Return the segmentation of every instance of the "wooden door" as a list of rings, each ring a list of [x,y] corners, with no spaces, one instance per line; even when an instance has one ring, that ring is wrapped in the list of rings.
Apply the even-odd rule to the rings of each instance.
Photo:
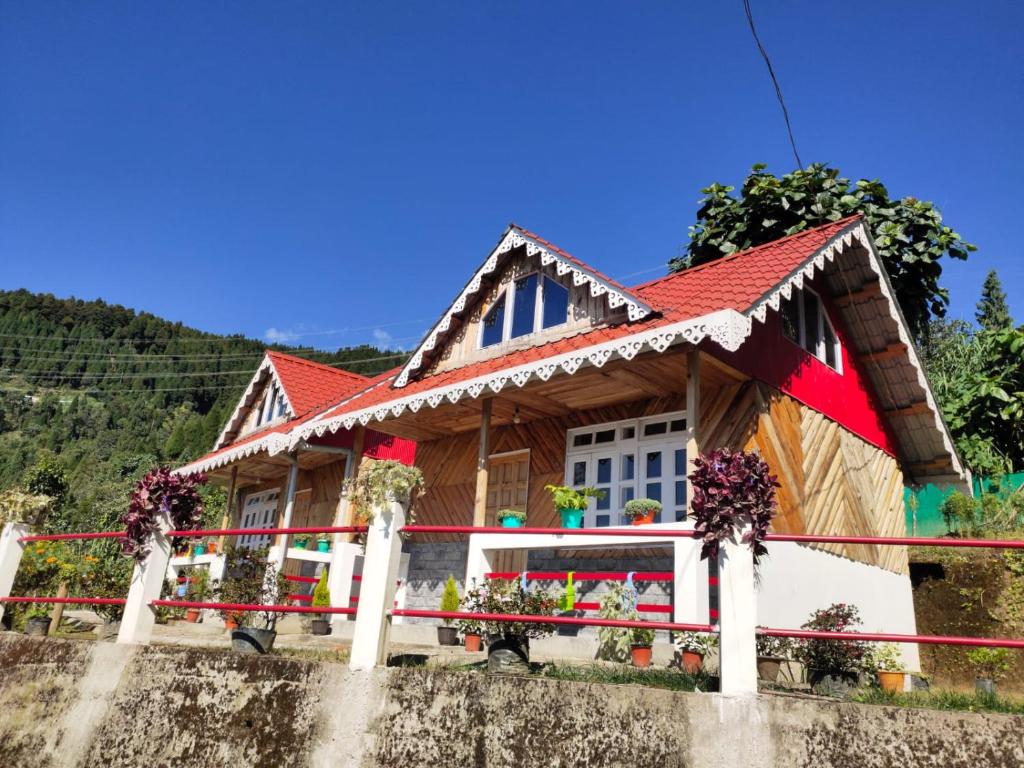
[[[491,456],[488,460],[488,474],[487,497],[485,524],[489,526],[497,525],[496,513],[500,509],[515,509],[526,513],[528,500],[530,454],[528,450]],[[495,558],[494,567],[499,571],[521,571],[525,566],[525,553],[515,552],[503,552]]]

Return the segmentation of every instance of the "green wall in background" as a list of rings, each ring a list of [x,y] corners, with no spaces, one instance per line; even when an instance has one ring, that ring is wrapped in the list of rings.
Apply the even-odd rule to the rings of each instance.
[[[916,489],[908,487],[904,489],[907,534],[921,536],[944,536],[948,531],[940,510],[941,505],[945,498],[952,493],[955,487],[951,485],[937,486],[930,483]],[[1024,486],[1024,472],[1007,475],[1000,478],[974,478],[973,485],[975,497],[983,492],[1008,491]],[[916,496],[918,507],[916,513],[916,531],[914,516],[909,500]]]

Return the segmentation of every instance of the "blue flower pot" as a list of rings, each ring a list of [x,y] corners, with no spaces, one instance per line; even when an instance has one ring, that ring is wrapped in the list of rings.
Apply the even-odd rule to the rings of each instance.
[[[200,556],[205,554],[206,550],[206,546],[201,544],[199,545],[195,545],[193,549],[194,556]]]
[[[317,551],[325,553],[330,551],[330,541],[319,540],[317,543]]]
[[[501,527],[508,528],[519,528],[523,527],[523,521],[517,518],[511,517],[506,517],[501,519]]]
[[[578,529],[583,527],[583,520],[584,510],[563,508],[559,510],[561,518],[562,528],[576,528]]]

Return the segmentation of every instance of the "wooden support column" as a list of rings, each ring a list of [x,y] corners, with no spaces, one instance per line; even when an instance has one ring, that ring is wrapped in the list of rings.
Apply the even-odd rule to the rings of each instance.
[[[297,453],[287,454],[290,464],[288,473],[284,508],[280,528],[287,528],[291,526],[298,480],[299,466]],[[276,547],[272,548],[270,557],[274,562],[277,571],[284,567],[287,554],[289,534],[278,534]]]
[[[493,403],[493,398],[483,399],[479,437],[473,524],[476,528],[486,525],[487,488],[488,484],[488,463],[490,436],[490,425]]]
[[[687,355],[687,374],[686,407],[687,425],[690,436],[686,444],[687,467],[687,516],[691,518],[692,502],[692,484],[689,477],[693,470],[695,460],[699,455],[701,449],[699,416],[700,410],[700,351],[694,347]]]
[[[354,428],[352,454],[346,458],[345,479],[354,479],[357,475],[361,465],[365,439],[365,426],[359,425]],[[354,524],[354,509],[348,500],[346,491],[343,486],[340,493],[335,526],[349,526]],[[357,534],[341,534],[341,541],[350,542],[355,540]]]
[[[232,467],[227,498],[225,513],[222,518],[220,527],[223,529],[231,528],[234,517],[234,513],[236,504],[238,469],[238,465]],[[223,553],[226,542],[226,536],[222,535],[218,538],[217,552]]]

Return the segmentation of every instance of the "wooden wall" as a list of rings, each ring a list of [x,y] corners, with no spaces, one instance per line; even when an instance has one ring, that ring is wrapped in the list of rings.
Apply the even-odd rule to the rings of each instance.
[[[795,400],[754,381],[716,384],[702,389],[700,438],[703,451],[724,445],[758,450],[780,478],[780,512],[773,525],[777,532],[834,534],[905,535],[902,495],[903,477],[896,460]],[[644,400],[497,428],[492,431],[491,454],[528,448],[531,452],[528,511],[531,526],[557,526],[558,519],[544,485],[563,483],[567,430],[574,427],[685,409],[685,394]],[[416,503],[417,521],[426,524],[472,525],[477,451],[477,433],[462,433],[449,438],[418,443],[416,464],[423,470],[427,491]],[[837,545],[819,546],[824,550],[900,573],[908,570],[904,548]]]

